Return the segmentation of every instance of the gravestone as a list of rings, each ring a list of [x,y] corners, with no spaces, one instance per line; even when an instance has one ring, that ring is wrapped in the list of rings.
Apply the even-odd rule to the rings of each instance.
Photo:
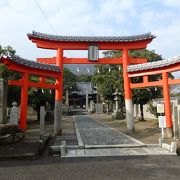
[[[13,124],[18,125],[19,117],[19,107],[18,109],[17,104],[18,103],[14,102],[12,103],[12,107],[10,115],[10,124]]]
[[[2,79],[0,79],[0,124],[5,123],[7,123],[7,81],[6,81]]]

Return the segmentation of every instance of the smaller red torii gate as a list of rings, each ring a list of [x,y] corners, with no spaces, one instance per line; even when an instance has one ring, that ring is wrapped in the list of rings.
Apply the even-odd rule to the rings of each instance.
[[[13,56],[5,56],[0,58],[0,62],[4,64],[8,67],[8,70],[10,70],[22,73],[22,78],[19,80],[10,80],[8,81],[8,85],[16,86],[20,86],[21,88],[21,94],[20,113],[20,128],[24,131],[27,127],[27,116],[28,96],[28,88],[30,87],[43,88],[54,89],[58,89],[57,84],[50,84],[46,82],[46,78],[50,77],[53,78],[57,79],[58,78],[60,73],[61,73],[59,67],[54,65],[50,65],[33,61],[27,60],[15,55]],[[33,82],[28,78],[32,75],[36,75],[39,76],[39,82]]]
[[[143,82],[139,83],[130,83],[130,87],[131,89],[136,88],[143,88],[156,86],[160,86],[163,88],[163,92],[165,108],[166,124],[168,136],[171,137],[173,136],[172,127],[173,127],[171,111],[170,97],[169,86],[172,85],[176,84],[180,84],[180,79],[174,79],[168,78],[168,73],[174,72],[180,70],[180,56],[177,56],[177,57],[170,59],[152,62],[136,65],[132,65],[128,66],[128,76],[129,78],[138,77],[143,77]],[[149,81],[148,75],[149,76],[154,75],[156,74],[160,74],[162,75],[162,79],[160,79],[157,81]]]

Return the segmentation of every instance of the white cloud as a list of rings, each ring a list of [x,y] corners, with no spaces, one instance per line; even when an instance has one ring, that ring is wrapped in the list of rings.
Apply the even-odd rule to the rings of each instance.
[[[171,7],[176,9],[180,9],[180,1],[178,0],[166,0],[162,1],[166,6]]]
[[[58,34],[71,35],[131,35],[150,31],[156,35],[157,37],[148,48],[154,49],[164,57],[172,57],[180,54],[180,36],[178,36],[180,29],[180,14],[175,10],[180,7],[180,1],[170,0],[158,1],[158,8],[156,1],[151,1],[150,7],[144,7],[145,3],[141,1],[129,0],[53,0],[49,1],[47,0],[35,0],[38,1],[43,10],[46,14],[50,22],[54,27]],[[54,55],[56,53],[45,50],[37,49],[33,43],[27,39],[26,34],[34,30],[47,33],[55,34],[41,13],[33,0],[0,0],[0,7],[1,26],[0,31],[0,44],[4,46],[9,45],[13,46],[17,51],[17,53],[26,58],[33,59],[37,57],[48,56]]]

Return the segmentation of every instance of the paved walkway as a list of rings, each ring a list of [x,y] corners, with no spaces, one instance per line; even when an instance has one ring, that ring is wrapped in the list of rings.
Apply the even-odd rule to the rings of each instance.
[[[146,145],[135,139],[110,127],[102,123],[97,121],[90,117],[85,115],[78,115],[73,117],[75,118],[74,119],[76,132],[78,143],[78,147],[74,148],[70,147],[67,146],[65,155],[60,155],[63,157],[86,157],[109,156],[122,156],[153,155],[176,155],[176,153],[170,153],[168,150],[160,148],[158,144],[156,144]]]
[[[74,117],[76,132],[77,137],[79,146],[83,148],[97,148],[104,147],[102,148],[111,147],[135,147],[144,146],[144,144],[139,141],[112,128],[104,124],[99,122],[88,116],[84,115],[77,115],[79,116],[74,116]]]

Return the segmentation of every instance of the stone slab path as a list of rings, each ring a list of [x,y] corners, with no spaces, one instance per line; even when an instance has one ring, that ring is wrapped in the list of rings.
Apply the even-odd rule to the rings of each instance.
[[[170,153],[168,150],[158,147],[158,145],[151,145],[153,146],[144,147],[140,147],[122,148],[104,148],[86,149],[67,149],[66,151],[66,155],[61,157],[71,158],[72,157],[100,157],[105,156],[103,157],[112,156],[136,156],[159,155],[178,155],[175,153]]]
[[[125,147],[136,147],[145,146],[144,144],[139,141],[112,128],[102,123],[97,121],[90,117],[85,115],[77,115],[79,116],[74,116],[74,120],[75,124],[77,138],[79,147],[84,148],[96,148]]]

